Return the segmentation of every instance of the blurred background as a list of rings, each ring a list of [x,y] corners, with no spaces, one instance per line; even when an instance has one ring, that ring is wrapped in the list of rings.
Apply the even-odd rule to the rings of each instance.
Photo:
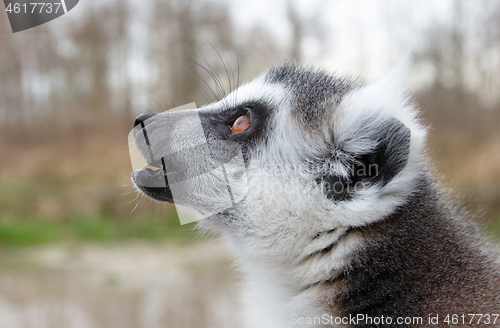
[[[216,76],[227,90],[251,79],[271,65],[291,59],[370,82],[392,69],[401,53],[410,50],[415,61],[408,81],[425,122],[431,127],[428,154],[444,186],[451,189],[493,239],[500,239],[500,2],[485,0],[412,1],[408,0],[293,1],[165,0],[135,1],[81,1],[70,13],[41,26],[12,35],[6,12],[0,13],[0,328],[27,327],[170,327],[239,327],[238,276],[231,264],[231,254],[216,240],[196,235],[192,225],[180,226],[174,207],[138,196],[129,180],[131,170],[127,140],[135,116],[145,111],[157,112],[195,101],[199,107],[220,95],[212,76]]]

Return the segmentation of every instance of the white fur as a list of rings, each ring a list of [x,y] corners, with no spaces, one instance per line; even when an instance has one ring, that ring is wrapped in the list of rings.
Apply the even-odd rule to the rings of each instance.
[[[249,82],[244,84],[221,100],[215,104],[200,107],[199,110],[209,110],[215,112],[224,111],[228,106],[232,106],[244,103],[250,101],[263,100],[279,106],[286,98],[286,92],[280,85],[266,83],[264,79],[264,75],[261,75]]]
[[[419,122],[416,109],[410,102],[405,88],[406,66],[402,65],[377,82],[355,90],[344,96],[339,105],[332,109],[331,121],[326,122],[323,131],[327,134],[333,133],[335,140],[343,144],[347,152],[364,153],[377,146],[369,137],[390,118],[396,118],[411,130],[410,151],[407,166],[384,187],[375,186],[365,189],[350,202],[333,202],[327,199],[307,175],[293,174],[294,170],[280,174],[279,164],[285,166],[299,162],[304,155],[319,154],[325,145],[318,142],[318,138],[301,132],[300,126],[289,114],[289,103],[282,88],[265,84],[261,78],[241,87],[234,96],[238,103],[260,97],[273,100],[280,108],[274,119],[275,130],[266,149],[253,155],[251,169],[247,174],[249,191],[243,212],[235,213],[240,216],[232,227],[215,227],[209,222],[200,222],[201,227],[220,228],[241,260],[241,266],[247,277],[247,288],[245,294],[248,327],[271,328],[293,327],[289,315],[308,316],[321,315],[322,311],[317,302],[318,292],[316,287],[301,291],[304,287],[326,279],[335,271],[349,265],[349,256],[363,245],[361,236],[355,234],[343,239],[325,256],[312,253],[326,247],[342,235],[347,228],[353,226],[363,226],[385,218],[398,206],[402,204],[411,191],[422,164],[422,148],[425,141],[426,131]],[[335,165],[335,170],[341,174],[348,174],[340,160]],[[317,232],[336,231],[314,238]]]
[[[259,146],[249,154],[250,162],[246,172],[241,172],[243,156],[238,156],[239,161],[225,165],[234,194],[245,198],[239,205],[217,217],[199,222],[199,228],[221,232],[240,259],[240,265],[246,276],[245,306],[247,327],[270,328],[294,327],[289,316],[309,317],[322,315],[321,282],[331,279],[337,273],[349,267],[351,258],[356,251],[363,248],[363,235],[358,232],[344,233],[351,227],[362,227],[385,218],[404,202],[411,192],[423,167],[423,148],[427,131],[419,122],[417,110],[411,102],[404,86],[408,64],[403,63],[377,82],[357,88],[342,96],[338,103],[338,95],[332,95],[328,114],[319,129],[308,132],[292,113],[293,103],[292,91],[281,85],[266,82],[264,74],[237,89],[219,102],[198,109],[155,116],[146,126],[152,151],[161,156],[204,143],[205,135],[196,111],[217,113],[246,102],[263,100],[273,109],[269,119],[272,128],[266,143]],[[377,139],[372,137],[394,117],[411,130],[409,156],[405,167],[387,185],[374,184],[360,191],[349,201],[333,201],[328,199],[316,181],[315,172],[304,168],[304,163],[324,160],[324,154],[333,152],[329,161],[334,174],[346,176],[350,173],[346,162],[352,154],[366,154],[377,147]],[[182,191],[189,206],[202,208],[212,214],[228,207],[228,195],[220,193],[226,186],[226,175],[203,174],[210,163],[207,151],[185,153],[179,157],[186,165],[199,178],[182,184]],[[139,133],[140,144],[144,147],[144,137]],[[323,253],[319,251],[330,247],[331,251]],[[165,137],[165,130],[169,130],[169,137]],[[320,324],[307,327],[324,327]],[[339,145],[334,150],[331,144]]]
[[[264,75],[242,86],[217,103],[200,108],[205,112],[220,112],[232,106],[252,101],[264,100],[274,109],[270,118],[271,132],[266,143],[252,150],[244,184],[238,171],[241,165],[227,165],[228,176],[232,177],[239,193],[248,192],[243,202],[217,218],[199,221],[199,228],[220,231],[239,257],[247,282],[245,297],[247,327],[270,328],[293,327],[290,316],[294,314],[300,317],[322,316],[320,282],[330,279],[338,272],[349,267],[354,252],[363,248],[363,235],[357,231],[344,236],[349,227],[362,227],[385,218],[408,197],[422,168],[422,150],[425,140],[426,131],[419,122],[417,112],[404,89],[407,67],[403,64],[375,83],[355,89],[342,96],[340,103],[332,100],[337,96],[332,94],[331,108],[322,126],[314,131],[306,131],[292,114],[293,105],[290,90],[278,84],[266,83]],[[345,164],[349,154],[366,154],[378,146],[373,136],[394,117],[411,130],[409,158],[405,167],[385,187],[375,183],[360,191],[350,201],[333,201],[328,199],[315,180],[315,173],[302,167],[306,159],[321,159],[327,151],[331,152],[331,165],[336,174],[347,176],[350,170]],[[161,129],[147,133],[162,147],[188,147],[205,139],[199,121],[189,118],[179,118],[170,129],[175,142],[164,143]],[[207,186],[217,191],[224,188],[224,180],[203,175],[203,191],[194,183],[184,190],[194,202],[210,209],[224,200],[216,192],[207,194]],[[201,128],[194,136],[189,127],[196,121]],[[341,145],[336,149],[327,148],[333,143]],[[331,251],[323,253],[318,252],[331,246]],[[188,164],[193,158],[186,158]]]

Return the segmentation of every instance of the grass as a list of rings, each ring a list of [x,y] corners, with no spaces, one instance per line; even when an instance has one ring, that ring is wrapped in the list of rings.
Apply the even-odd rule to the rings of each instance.
[[[500,217],[498,220],[492,221],[488,224],[487,228],[489,232],[493,234],[495,236],[499,238],[500,238]]]
[[[19,247],[61,242],[81,243],[86,242],[108,243],[113,242],[122,242],[130,240],[142,240],[152,242],[172,241],[179,242],[192,242],[196,237],[196,233],[193,229],[193,225],[187,225],[181,226],[175,214],[171,214],[162,222],[155,222],[145,219],[139,220],[135,219],[121,220],[101,216],[95,217],[78,217],[65,221],[56,221],[43,218],[35,218],[19,220],[6,220],[0,221],[0,246],[7,247]],[[489,222],[488,231],[496,237],[500,239],[500,220]]]
[[[172,240],[180,242],[193,240],[195,236],[191,225],[181,226],[176,216],[166,217],[165,222],[153,222],[149,220],[119,220],[103,217],[78,217],[65,221],[57,221],[41,218],[35,218],[19,220],[6,220],[0,221],[0,246],[11,246],[15,247],[36,245],[59,242],[118,242],[135,239],[157,242]]]

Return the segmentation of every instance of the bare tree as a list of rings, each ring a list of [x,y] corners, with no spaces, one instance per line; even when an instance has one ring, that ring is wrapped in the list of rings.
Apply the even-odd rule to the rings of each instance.
[[[292,0],[288,0],[286,4],[287,4],[287,17],[291,26],[292,34],[291,44],[290,49],[290,57],[298,62],[302,62],[302,43],[304,36],[304,22],[298,11],[297,4]]]

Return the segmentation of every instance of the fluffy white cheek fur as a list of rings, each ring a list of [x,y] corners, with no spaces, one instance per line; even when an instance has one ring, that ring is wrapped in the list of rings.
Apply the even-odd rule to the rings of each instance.
[[[250,179],[250,190],[254,191],[247,196],[247,215],[239,228],[228,234],[230,243],[240,257],[240,267],[246,274],[246,284],[244,292],[244,311],[246,327],[280,328],[292,327],[291,314],[301,317],[322,315],[315,291],[298,292],[304,286],[327,278],[331,271],[346,265],[345,257],[359,246],[359,239],[350,239],[337,245],[335,251],[327,255],[327,259],[314,256],[310,257],[311,253],[327,246],[343,232],[342,222],[328,214],[332,204],[320,194],[315,185],[306,183],[290,176],[270,178],[268,175],[264,183],[261,177],[253,175]],[[318,232],[327,231],[339,227],[338,233],[330,234],[324,238],[314,238]]]
[[[323,244],[316,244],[314,237],[319,233],[337,229],[341,230],[353,226],[361,226],[375,221],[392,211],[399,199],[390,200],[390,196],[385,197],[383,204],[379,205],[380,201],[378,195],[379,191],[377,187],[369,188],[360,192],[356,199],[349,201],[334,202],[326,198],[312,178],[308,181],[292,176],[272,177],[268,175],[257,176],[249,173],[249,192],[244,203],[246,215],[242,220],[234,223],[237,227],[231,230],[241,244],[245,257],[258,257],[259,260],[273,263],[277,261],[294,265],[296,261],[301,261],[303,256],[322,248]],[[329,235],[331,241],[336,234]]]
[[[245,307],[245,321],[249,327],[292,327],[290,315],[295,313],[299,316],[320,316],[318,303],[318,292],[314,288],[300,293],[302,287],[331,277],[332,272],[349,265],[349,256],[363,245],[362,237],[355,233],[341,239],[331,251],[325,254],[313,253],[328,246],[342,235],[348,227],[362,225],[382,218],[393,210],[400,200],[398,196],[386,196],[381,205],[377,188],[364,190],[357,200],[336,203],[329,200],[318,189],[313,179],[308,183],[294,176],[282,176],[262,175],[254,172],[249,174],[249,192],[243,206],[245,214],[238,217],[225,232],[225,236],[240,259],[239,267],[245,272],[246,286],[244,295]],[[330,231],[337,230],[317,237],[318,233]]]
[[[247,274],[246,308],[248,327],[291,327],[290,314],[305,315],[321,315],[314,303],[317,298],[313,288],[300,293],[301,287],[328,278],[332,271],[348,265],[350,254],[364,245],[359,233],[350,234],[338,242],[331,251],[325,254],[314,254],[336,241],[350,227],[361,227],[385,218],[405,201],[422,169],[421,149],[425,139],[425,130],[419,124],[414,107],[409,105],[404,91],[394,87],[398,71],[386,79],[357,91],[346,97],[338,109],[332,123],[336,140],[353,140],[348,144],[350,152],[361,153],[371,149],[373,142],[366,142],[365,135],[358,135],[362,130],[369,133],[390,117],[395,117],[406,125],[412,132],[409,156],[407,166],[384,187],[371,186],[357,193],[352,200],[335,202],[327,199],[318,188],[313,177],[309,179],[292,174],[273,174],[257,170],[248,172],[248,193],[245,201],[232,214],[234,218],[229,225],[212,225],[216,221],[200,223],[201,227],[212,228],[219,227],[240,258],[240,266]],[[287,104],[283,103],[283,109],[276,119],[274,138],[266,150],[266,156],[260,163],[300,163],[300,155],[315,149],[306,137],[299,134],[287,113]],[[370,127],[359,128],[359,124],[366,121],[358,118],[368,116],[373,117]],[[324,129],[330,133],[332,129]]]

